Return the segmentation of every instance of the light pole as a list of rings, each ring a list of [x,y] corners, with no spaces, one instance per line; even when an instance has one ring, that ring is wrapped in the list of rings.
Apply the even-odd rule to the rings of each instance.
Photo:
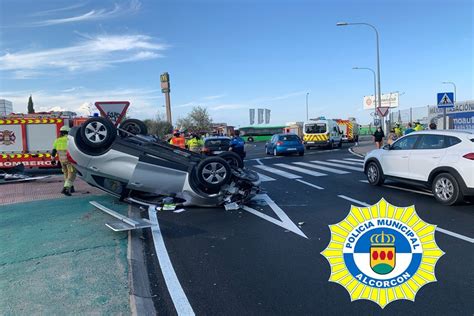
[[[354,23],[343,22],[339,22],[335,25],[338,26],[359,25],[365,25],[370,27],[375,31],[376,37],[376,46],[377,66],[377,79],[378,91],[377,95],[378,103],[378,107],[381,107],[381,86],[380,81],[381,83],[380,74],[380,68],[379,39],[379,35],[377,29],[371,24],[362,22]]]
[[[306,93],[306,121],[310,120],[309,119],[308,103],[308,99],[309,93],[310,92]]]
[[[455,103],[457,98],[456,84],[454,82],[448,81],[444,81],[446,82],[442,82],[442,84],[449,84],[453,85],[454,89],[454,98],[453,102]],[[446,119],[447,115],[446,111],[447,112],[446,108],[443,108],[443,126],[446,131],[447,127],[447,121]]]
[[[358,70],[367,70],[372,72],[373,74],[374,80],[373,78],[374,84],[374,101],[375,101],[377,93],[376,79],[376,75],[374,70],[370,68],[366,67],[354,67],[351,69]],[[375,103],[374,108],[374,115],[376,115],[376,108],[375,110],[376,105]]]

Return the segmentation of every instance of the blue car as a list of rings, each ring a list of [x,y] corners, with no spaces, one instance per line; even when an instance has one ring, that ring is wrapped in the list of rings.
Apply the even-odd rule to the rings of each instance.
[[[293,134],[276,134],[272,136],[270,141],[266,143],[265,148],[267,154],[272,154],[276,156],[283,154],[297,154],[303,157],[305,149],[302,140],[297,135]]]

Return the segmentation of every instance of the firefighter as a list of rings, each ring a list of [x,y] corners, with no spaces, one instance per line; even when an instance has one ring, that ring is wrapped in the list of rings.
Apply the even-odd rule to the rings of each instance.
[[[56,153],[59,158],[59,162],[61,163],[62,171],[64,175],[64,185],[61,193],[71,197],[71,193],[75,192],[74,186],[73,184],[76,177],[76,170],[74,166],[68,161],[67,156],[67,146],[69,127],[67,126],[62,126],[60,129],[60,136],[54,141],[52,153],[52,165],[56,165]]]
[[[402,130],[399,123],[397,123],[395,129],[395,133],[397,137],[398,138],[402,136],[403,135]]]
[[[417,131],[421,131],[423,130],[423,126],[419,123],[421,122],[417,122],[416,121],[414,130]]]
[[[173,136],[170,141],[170,144],[185,149],[186,147],[186,142],[184,136],[181,136],[181,132],[180,134],[179,130],[175,130]]]
[[[187,146],[189,150],[198,153],[200,153],[204,145],[204,142],[199,135],[199,134],[195,133],[197,134],[192,134],[191,138],[187,141]]]

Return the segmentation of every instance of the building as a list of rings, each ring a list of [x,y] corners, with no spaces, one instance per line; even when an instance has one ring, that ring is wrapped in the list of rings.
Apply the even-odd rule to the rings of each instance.
[[[12,102],[4,99],[0,99],[0,116],[5,116],[10,114],[14,111],[13,110]]]
[[[232,136],[234,133],[234,126],[228,126],[227,123],[213,123],[212,126],[212,134],[215,135],[219,135]]]

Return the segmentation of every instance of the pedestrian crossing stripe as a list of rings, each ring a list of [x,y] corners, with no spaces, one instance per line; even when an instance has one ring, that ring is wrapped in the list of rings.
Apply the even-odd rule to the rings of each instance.
[[[295,166],[286,164],[279,163],[274,165],[277,166],[295,171],[301,173],[306,174],[317,177],[324,176],[328,175],[326,174],[310,170]]]
[[[354,166],[344,165],[332,162],[320,161],[311,161],[312,163],[321,164],[334,167],[338,167],[341,168],[346,169],[363,172],[364,171],[363,168]]]
[[[303,140],[307,142],[310,141],[327,141],[328,139],[328,135],[326,134],[305,134],[303,138]]]
[[[327,161],[334,162],[335,162],[343,164],[353,165],[360,166],[364,164],[361,162],[357,162],[342,160],[334,159],[330,159]]]
[[[302,162],[295,162],[292,164],[296,164],[298,165],[321,170],[337,174],[346,174],[350,173],[349,171],[345,171],[329,167],[321,166],[314,164]]]
[[[255,167],[271,173],[273,173],[289,179],[298,179],[302,177],[298,175],[297,175],[281,170],[265,165],[257,165]]]

